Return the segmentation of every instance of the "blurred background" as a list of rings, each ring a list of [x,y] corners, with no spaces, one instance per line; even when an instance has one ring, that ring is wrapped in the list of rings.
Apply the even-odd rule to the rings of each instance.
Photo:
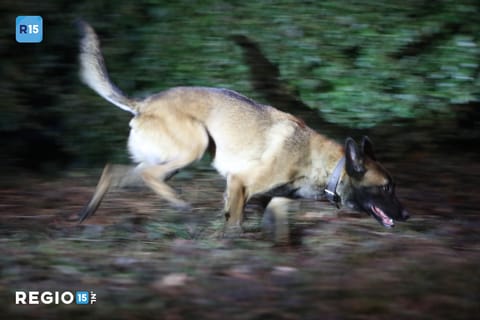
[[[80,83],[77,73],[78,33],[74,25],[75,19],[82,18],[91,23],[100,35],[109,71],[114,82],[128,94],[141,97],[172,86],[195,85],[231,88],[266,104],[298,114],[306,107],[314,110],[317,117],[346,128],[372,128],[378,125],[431,128],[443,137],[478,139],[478,131],[468,130],[478,126],[480,27],[478,1],[392,1],[382,4],[372,1],[306,1],[302,2],[282,1],[247,3],[240,1],[111,1],[107,0],[74,2],[47,0],[41,2],[21,0],[1,3],[2,20],[0,53],[3,61],[0,71],[3,82],[0,93],[3,109],[0,125],[2,143],[1,168],[22,166],[30,169],[53,170],[103,163],[107,160],[127,161],[124,149],[128,128],[126,124],[130,116],[113,108]],[[18,44],[12,37],[15,17],[26,12],[43,16],[46,36],[41,44]],[[310,125],[320,127],[318,119],[313,118],[308,121]],[[345,132],[340,130],[339,138],[344,139]]]
[[[480,4],[477,0],[401,1],[223,1],[99,0],[93,1],[21,0],[0,2],[0,102],[2,113],[0,120],[0,206],[0,246],[5,253],[0,259],[0,307],[14,317],[60,316],[79,317],[88,314],[108,318],[120,303],[124,319],[159,314],[171,320],[196,316],[215,319],[227,314],[243,319],[317,319],[320,311],[328,319],[416,318],[427,319],[473,319],[480,309],[479,171],[480,113]],[[77,60],[79,35],[74,22],[81,17],[98,32],[111,80],[127,94],[139,98],[173,86],[194,85],[228,88],[303,118],[311,126],[341,142],[349,135],[357,138],[366,133],[374,140],[379,158],[397,179],[398,194],[414,218],[390,231],[384,230],[370,218],[350,212],[336,212],[327,204],[304,203],[292,209],[291,227],[295,244],[279,251],[267,241],[247,238],[228,241],[212,239],[211,235],[221,222],[223,182],[205,161],[180,175],[173,183],[194,205],[195,217],[176,213],[146,189],[137,193],[117,191],[107,197],[97,217],[83,227],[65,221],[66,216],[79,211],[90,195],[105,162],[129,163],[126,145],[130,115],[109,104],[79,81]],[[79,310],[73,306],[22,308],[11,306],[13,290],[33,288],[94,288],[100,293],[97,308]],[[19,15],[42,15],[45,33],[42,44],[15,43],[15,18]],[[164,279],[180,272],[173,287]],[[258,224],[253,212],[252,225]]]

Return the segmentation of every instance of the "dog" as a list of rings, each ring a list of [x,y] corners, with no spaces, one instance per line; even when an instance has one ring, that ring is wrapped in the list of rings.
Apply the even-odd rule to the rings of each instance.
[[[93,28],[85,22],[79,22],[83,37],[80,41],[80,74],[84,83],[114,105],[132,114],[128,144],[129,153],[137,166],[134,172],[156,193],[175,207],[188,210],[189,204],[179,197],[166,181],[181,169],[200,159],[209,150],[212,154],[212,165],[226,180],[224,211],[226,219],[225,230],[240,230],[244,215],[244,206],[253,196],[262,196],[266,209],[271,199],[279,197],[291,198],[326,199],[338,207],[343,206],[370,214],[383,226],[390,228],[394,226],[395,220],[404,221],[410,216],[396,197],[394,179],[377,160],[371,141],[365,135],[359,145],[349,136],[343,146],[311,129],[299,118],[266,105],[260,104],[234,91],[220,88],[196,87],[175,87],[139,100],[129,98],[109,80],[98,38]],[[92,198],[79,215],[80,222],[93,215],[110,186],[123,180],[124,171],[108,164],[104,170]]]

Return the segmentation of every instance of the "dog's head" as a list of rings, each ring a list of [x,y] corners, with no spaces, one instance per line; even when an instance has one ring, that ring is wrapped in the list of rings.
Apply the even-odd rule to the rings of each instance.
[[[345,170],[350,179],[345,189],[345,194],[342,201],[346,206],[356,210],[366,212],[374,217],[379,223],[388,228],[394,227],[394,220],[403,221],[409,218],[408,213],[400,203],[395,194],[395,185],[391,176],[381,164],[377,160],[374,153],[373,146],[368,137],[364,136],[360,148],[352,138],[347,138],[345,144]]]

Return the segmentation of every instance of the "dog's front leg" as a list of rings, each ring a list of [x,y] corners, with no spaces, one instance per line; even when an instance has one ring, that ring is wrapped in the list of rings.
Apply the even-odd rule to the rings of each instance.
[[[241,180],[238,176],[232,175],[227,178],[227,188],[225,198],[225,205],[224,210],[226,221],[224,231],[224,235],[230,236],[234,236],[242,232],[241,224],[243,221],[243,212],[245,204],[246,195],[245,194],[245,188]]]
[[[290,236],[288,220],[288,213],[289,205],[292,200],[286,198],[280,197],[274,197],[268,204],[265,209],[262,221],[262,226],[264,234],[269,238],[273,240],[278,245],[284,245],[290,243]]]

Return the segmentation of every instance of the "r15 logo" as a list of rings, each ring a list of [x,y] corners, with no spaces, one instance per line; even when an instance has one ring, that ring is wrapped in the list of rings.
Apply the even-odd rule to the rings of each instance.
[[[18,16],[16,19],[16,41],[20,43],[37,43],[42,42],[43,38],[43,20],[41,16]]]

